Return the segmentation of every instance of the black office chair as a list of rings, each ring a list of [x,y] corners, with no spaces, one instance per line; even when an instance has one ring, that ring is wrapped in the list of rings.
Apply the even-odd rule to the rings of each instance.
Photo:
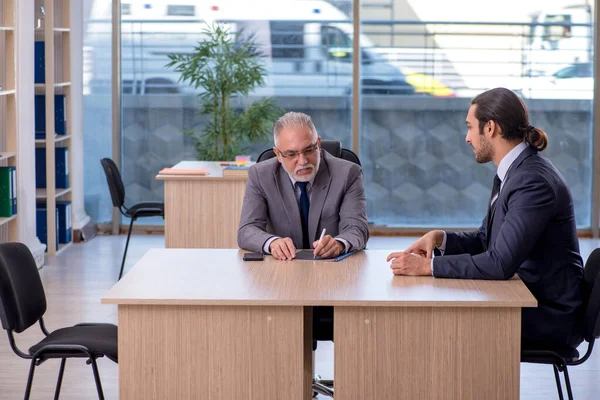
[[[584,363],[591,355],[596,337],[600,337],[600,247],[591,253],[585,264],[584,276],[585,296],[584,301],[585,311],[583,325],[584,340],[588,342],[588,347],[584,356],[580,358],[578,350],[552,348],[540,350],[523,350],[521,356],[521,361],[527,363],[546,364],[553,365],[554,373],[558,392],[560,400],[563,400],[563,393],[559,373],[564,372],[565,384],[569,400],[573,399],[572,390],[568,372],[568,366],[575,366]]]
[[[105,173],[111,196],[114,207],[118,208],[123,216],[130,218],[130,223],[119,275],[119,280],[121,279],[123,272],[129,243],[133,225],[138,218],[160,216],[164,218],[164,202],[144,202],[138,203],[129,208],[124,205],[125,195],[125,190],[120,172],[112,159],[108,158],[102,158],[101,163]]]
[[[317,347],[317,341],[333,341],[333,307],[313,307],[313,352]],[[341,147],[341,142],[337,141],[329,141],[321,140],[321,148],[333,156],[347,160],[355,163],[361,165],[360,161],[357,155],[350,150]],[[312,387],[314,393],[322,394],[328,396],[333,397],[334,393],[333,386],[333,381],[321,379],[319,375],[314,375]],[[257,163],[270,159],[276,156],[272,148],[262,152],[258,158]]]
[[[8,335],[10,346],[19,357],[31,360],[24,398],[29,400],[35,367],[50,359],[61,359],[54,399],[58,399],[67,358],[85,358],[87,365],[91,363],[99,399],[104,399],[96,359],[104,356],[118,363],[117,342],[117,326],[110,324],[80,324],[50,332],[46,329],[43,318],[47,305],[44,290],[34,258],[27,247],[20,243],[1,243],[0,248],[0,320]],[[16,346],[14,332],[21,333],[38,322],[45,338],[24,353]]]

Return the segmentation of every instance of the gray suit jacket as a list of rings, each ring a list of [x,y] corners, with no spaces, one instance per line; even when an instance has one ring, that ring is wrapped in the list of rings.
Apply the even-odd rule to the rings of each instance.
[[[583,263],[579,253],[579,246],[571,194],[561,175],[549,161],[538,154],[537,150],[529,146],[516,159],[506,175],[492,218],[491,231],[487,232],[487,216],[478,231],[453,233],[448,231],[444,256],[433,258],[433,273],[436,277],[482,279],[510,279],[516,272],[538,301],[538,308],[523,308],[522,313],[522,337],[526,343],[544,343],[551,346],[563,346],[576,347],[582,340],[579,326],[582,309],[582,295]]]
[[[346,239],[350,246],[350,250],[360,250],[364,248],[369,237],[366,213],[366,202],[362,177],[362,170],[359,165],[335,157],[322,150],[321,163],[312,187],[309,214],[308,230],[311,243],[318,239],[323,227],[330,236]],[[237,239],[240,248],[256,252],[261,252],[266,241],[272,236],[291,237],[296,248],[302,248],[302,232],[300,212],[290,177],[275,157],[266,161],[253,165],[249,170],[249,178],[246,189]]]

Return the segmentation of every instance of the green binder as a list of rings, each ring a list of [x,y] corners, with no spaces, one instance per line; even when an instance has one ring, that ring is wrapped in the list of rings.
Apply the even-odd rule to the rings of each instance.
[[[14,174],[13,172],[13,167],[0,167],[0,217],[11,217],[13,214],[13,200],[15,196],[13,192],[14,188],[13,181]]]

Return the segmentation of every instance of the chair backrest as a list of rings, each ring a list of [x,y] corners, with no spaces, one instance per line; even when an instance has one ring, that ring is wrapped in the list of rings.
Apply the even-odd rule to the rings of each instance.
[[[100,161],[104,170],[109,188],[114,208],[115,207],[120,208],[124,205],[125,195],[125,190],[121,176],[117,166],[112,159],[108,158],[104,158]]]
[[[47,305],[44,291],[35,260],[29,249],[23,243],[1,243],[0,248],[0,320],[5,330],[21,333],[35,323],[44,315]]]
[[[361,165],[360,161],[354,152],[350,150],[341,148],[341,141],[330,141],[322,140],[321,145],[322,149],[326,151],[330,154],[336,157],[344,159],[355,163]],[[270,159],[276,156],[272,148],[263,151],[259,156],[257,160],[257,163]]]
[[[358,156],[351,150],[347,149],[342,149],[341,156],[342,159],[352,162],[361,166],[361,163]]]
[[[584,279],[588,294],[584,320],[584,337],[589,341],[592,337],[596,338],[600,337],[600,248],[597,248],[591,253],[586,262],[584,270]]]

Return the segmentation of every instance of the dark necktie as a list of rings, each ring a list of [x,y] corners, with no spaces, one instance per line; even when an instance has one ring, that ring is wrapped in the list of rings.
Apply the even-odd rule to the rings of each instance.
[[[303,249],[310,249],[310,246],[308,232],[308,219],[310,203],[309,198],[307,191],[308,182],[296,182],[296,184],[300,190],[299,208],[301,217],[303,238]]]
[[[487,229],[486,234],[488,243],[489,243],[489,239],[491,235],[492,219],[493,219],[494,212],[497,202],[498,196],[500,191],[501,181],[497,174],[495,175],[493,184],[492,193],[490,199],[490,203],[488,208],[487,221]]]

